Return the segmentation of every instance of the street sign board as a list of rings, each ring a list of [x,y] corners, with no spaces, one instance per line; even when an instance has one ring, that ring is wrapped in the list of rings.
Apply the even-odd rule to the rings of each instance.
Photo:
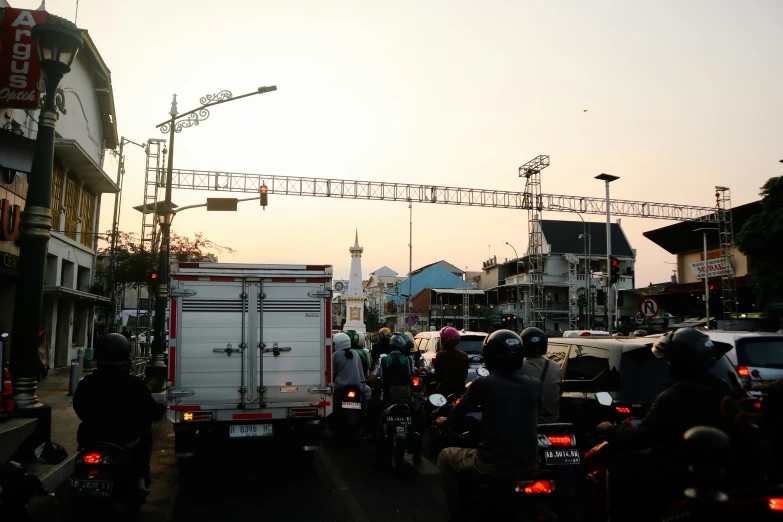
[[[657,316],[660,310],[659,304],[655,298],[651,297],[646,297],[641,301],[640,306],[640,311],[643,316],[647,318],[653,318]]]

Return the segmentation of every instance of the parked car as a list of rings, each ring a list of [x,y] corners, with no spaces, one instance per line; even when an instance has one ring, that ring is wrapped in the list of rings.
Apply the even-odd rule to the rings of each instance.
[[[571,330],[565,331],[562,335],[562,337],[575,337],[598,336],[609,336],[609,333],[605,331],[595,330]]]
[[[754,383],[759,383],[783,379],[783,335],[760,332],[705,330],[704,332],[715,342],[727,343],[731,348],[726,355],[736,369],[747,389]]]
[[[484,340],[488,334],[483,332],[460,331],[460,342],[457,348],[467,353],[470,358],[470,367],[466,382],[472,381],[477,375],[476,371],[483,365],[483,359],[481,356],[481,351]],[[440,332],[436,331],[418,333],[414,339],[414,351],[419,351],[428,365],[432,366],[432,362],[436,357],[436,352],[442,350],[440,339]]]
[[[563,382],[563,393],[560,404],[560,421],[574,423],[577,440],[583,440],[588,444],[596,425],[603,421],[621,421],[629,417],[644,418],[654,400],[663,390],[673,384],[668,368],[668,361],[654,357],[651,350],[654,339],[648,338],[579,337],[558,339],[549,343],[547,358],[560,364]],[[710,372],[734,385],[739,382],[736,370],[725,354],[732,348],[727,344],[717,343],[722,355]],[[608,392],[613,398],[612,406],[601,406],[595,397],[598,392]]]

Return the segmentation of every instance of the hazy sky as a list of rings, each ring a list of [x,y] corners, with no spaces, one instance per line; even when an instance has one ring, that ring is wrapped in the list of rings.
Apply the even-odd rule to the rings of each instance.
[[[731,186],[734,205],[754,201],[764,180],[783,173],[783,67],[782,1],[488,1],[312,1],[80,0],[77,24],[88,30],[111,71],[120,134],[136,141],[163,137],[154,126],[167,118],[172,94],[177,93],[181,112],[197,107],[201,96],[227,89],[238,95],[273,84],[280,90],[213,108],[210,120],[176,135],[175,168],[184,168],[516,190],[525,188],[517,167],[541,153],[551,156],[551,166],[543,172],[543,192],[603,197],[603,183],[592,178],[603,171],[622,177],[612,184],[612,197],[713,206],[715,185]],[[212,240],[239,250],[237,256],[220,255],[220,261],[319,263],[334,264],[336,276],[347,278],[355,227],[364,248],[364,275],[386,264],[403,275],[408,267],[408,210],[405,204],[272,196],[264,213],[254,201],[234,213],[184,212],[173,221],[177,234],[203,233]],[[489,254],[512,258],[506,239],[522,254],[527,244],[526,211],[414,204],[413,268],[442,258],[462,268],[478,269]],[[637,286],[668,279],[673,257],[642,236],[642,232],[673,222],[626,218],[621,223],[638,255]],[[142,202],[144,152],[131,146],[128,150],[121,229],[140,232],[141,216],[130,208]],[[47,0],[48,11],[73,20],[76,0]],[[180,205],[203,202],[211,193],[175,190],[173,200]],[[100,229],[111,227],[112,197],[104,198]],[[40,0],[11,0],[14,7],[38,7]],[[549,212],[545,219],[579,219],[572,215]],[[111,159],[105,169],[114,177],[117,164]]]

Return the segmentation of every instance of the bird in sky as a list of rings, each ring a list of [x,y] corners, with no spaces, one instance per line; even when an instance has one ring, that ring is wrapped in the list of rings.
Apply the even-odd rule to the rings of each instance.
[[[586,109],[584,110],[583,111],[583,112],[587,112],[589,110]]]

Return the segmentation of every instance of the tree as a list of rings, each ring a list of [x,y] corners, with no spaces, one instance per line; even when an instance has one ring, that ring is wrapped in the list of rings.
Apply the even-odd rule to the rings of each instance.
[[[783,242],[783,176],[769,178],[761,189],[761,211],[747,220],[736,237],[736,243],[739,250],[748,257],[749,271],[753,281],[758,307],[762,310],[768,305],[783,298],[783,265],[780,259],[780,246]]]
[[[365,303],[365,314],[364,312],[365,324],[368,331],[373,332],[377,331],[380,327],[379,324],[379,315],[377,309],[371,308]]]
[[[151,275],[157,271],[158,261],[158,254],[142,249],[140,240],[135,233],[119,232],[117,238],[115,246],[113,280],[125,287],[152,284]],[[237,250],[219,245],[204,237],[202,233],[198,233],[192,238],[181,236],[172,231],[169,244],[169,256],[172,261],[202,261],[213,260],[215,253],[224,253],[235,254]],[[111,236],[111,230],[99,248],[98,253],[109,258],[111,254],[110,240]],[[96,279],[108,282],[110,268],[99,264]]]

